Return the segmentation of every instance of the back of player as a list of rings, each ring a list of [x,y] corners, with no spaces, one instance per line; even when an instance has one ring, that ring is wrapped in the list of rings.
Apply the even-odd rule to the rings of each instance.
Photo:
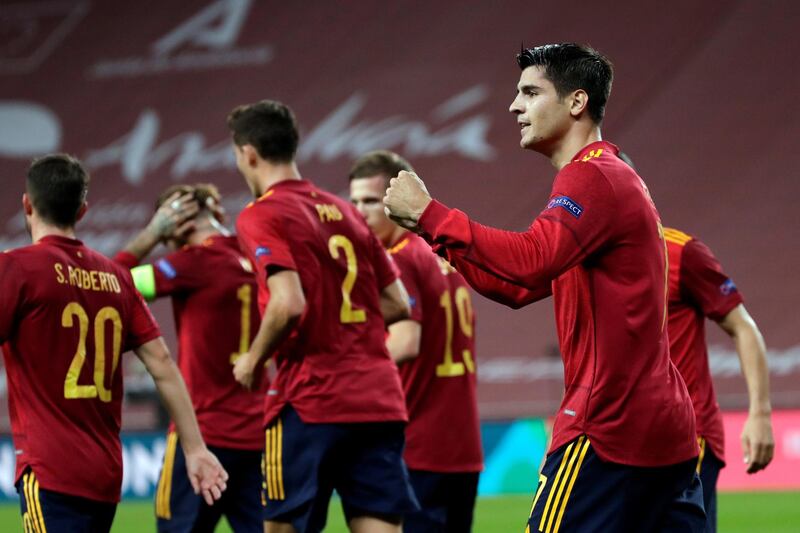
[[[377,524],[398,531],[403,515],[417,507],[402,458],[406,413],[399,374],[384,345],[384,316],[394,320],[407,316],[407,306],[400,298],[400,286],[389,258],[360,216],[349,204],[301,179],[294,160],[298,137],[295,118],[289,109],[278,102],[264,101],[235,109],[228,118],[239,168],[257,200],[242,212],[236,224],[241,245],[255,265],[262,316],[261,326],[249,353],[237,362],[234,372],[246,384],[262,357],[275,352],[277,372],[265,399],[266,446],[264,519],[271,525],[297,531],[321,531],[325,523],[329,499],[334,488],[340,496],[350,527],[361,531]],[[387,300],[400,312],[387,312]]]
[[[33,245],[4,254],[0,260],[0,294],[2,298],[0,326],[8,376],[10,413],[17,458],[16,480],[29,471],[35,476],[35,483],[47,490],[113,504],[119,500],[122,472],[122,457],[119,439],[122,393],[122,378],[119,366],[120,354],[161,335],[143,305],[136,305],[140,298],[127,271],[73,239],[48,235]],[[24,491],[31,491],[30,480],[26,477]]]
[[[211,531],[224,515],[237,532],[262,531],[259,496],[261,485],[260,467],[263,442],[261,392],[244,390],[232,377],[231,368],[237,358],[248,350],[259,323],[256,295],[257,290],[252,265],[240,251],[237,239],[222,226],[221,195],[212,184],[182,184],[170,187],[160,195],[153,219],[114,259],[131,268],[136,286],[148,300],[171,296],[178,337],[178,365],[186,383],[203,437],[230,475],[226,492],[213,506],[209,506],[193,491],[183,465],[185,460],[174,423],[170,424],[164,458],[156,495],[156,514],[159,532],[196,530],[201,525]],[[136,265],[162,240],[174,251],[152,264]],[[183,209],[191,209],[183,223],[190,228],[184,232],[177,231],[178,224],[167,224]]]
[[[474,317],[469,289],[463,277],[445,260],[436,256],[419,236],[410,234],[389,250],[401,271],[412,302],[412,319],[422,323],[419,356],[399,365],[409,416],[404,457],[409,468],[414,489],[424,509],[409,516],[404,525],[405,530],[412,532],[438,531],[458,532],[469,531],[478,482],[478,475],[483,466],[478,412],[474,330]]]
[[[669,255],[669,311],[668,328],[671,357],[686,382],[695,410],[697,435],[701,450],[697,467],[702,483],[705,509],[708,519],[705,532],[716,532],[716,486],[719,473],[725,465],[724,434],[722,415],[714,390],[706,345],[705,318],[710,318],[733,339],[747,385],[749,403],[748,416],[741,433],[742,449],[748,473],[754,473],[768,465],[772,457],[774,442],[770,421],[769,378],[764,341],[756,323],[745,309],[742,296],[710,249],[697,238],[672,228],[665,228],[664,232]]]
[[[121,353],[133,349],[146,368],[182,436],[187,472],[193,487],[210,504],[222,495],[227,474],[202,440],[186,389],[151,315],[135,287],[128,270],[83,245],[75,236],[75,225],[87,210],[88,176],[79,161],[62,153],[35,159],[28,172],[26,190],[22,198],[25,220],[34,244],[0,255],[0,341],[3,345],[9,388],[9,408],[17,459],[16,477],[25,531],[60,533],[104,532],[110,529],[120,495],[122,476],[122,455],[119,437],[122,399]]]
[[[379,289],[391,284],[396,277],[383,249],[351,206],[339,198],[317,188],[304,179],[279,182],[241,214],[236,227],[245,249],[250,250],[260,276],[279,269],[295,270],[299,275],[307,303],[306,310],[296,328],[282,346],[276,357],[277,374],[268,394],[264,421],[269,425],[286,403],[290,403],[304,422],[369,422],[390,420],[405,421],[406,415],[399,378],[384,345],[384,324],[379,303]],[[264,307],[270,295],[265,290],[259,294],[259,304]]]

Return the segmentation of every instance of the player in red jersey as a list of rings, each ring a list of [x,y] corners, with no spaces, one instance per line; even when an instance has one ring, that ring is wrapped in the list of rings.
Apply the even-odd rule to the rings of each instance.
[[[565,373],[565,395],[554,422],[552,445],[542,470],[528,525],[529,531],[665,531],[701,531],[705,524],[700,487],[694,469],[699,451],[695,437],[694,414],[686,386],[669,358],[666,324],[667,287],[666,252],[658,213],[641,178],[617,157],[618,148],[601,140],[600,127],[611,86],[612,66],[606,58],[589,48],[569,43],[530,48],[517,55],[522,73],[510,108],[521,128],[521,147],[543,153],[558,170],[548,203],[525,233],[503,231],[476,224],[461,212],[432,200],[420,178],[405,171],[392,181],[385,200],[389,213],[400,223],[421,233],[461,272],[474,288],[503,303],[519,306],[552,294]]]
[[[716,532],[716,485],[719,472],[724,465],[724,431],[721,411],[717,402],[710,373],[705,334],[705,317],[712,319],[734,340],[748,388],[750,403],[749,414],[741,435],[745,461],[748,473],[754,473],[766,467],[772,459],[774,446],[770,417],[769,378],[764,342],[758,327],[743,305],[743,299],[732,280],[723,272],[720,264],[707,246],[697,239],[676,229],[665,228],[664,233],[667,244],[669,263],[669,313],[668,326],[671,357],[686,382],[694,406],[701,453],[697,468],[702,481],[705,507],[708,518],[707,532]]]
[[[171,296],[178,335],[178,365],[189,390],[203,438],[230,475],[227,492],[211,507],[193,493],[182,465],[184,459],[174,425],[170,424],[165,455],[156,497],[156,514],[159,532],[213,531],[223,514],[236,532],[263,531],[260,508],[262,429],[261,418],[262,399],[260,394],[242,389],[231,374],[232,365],[239,356],[247,351],[259,324],[255,280],[252,266],[239,249],[237,239],[225,228],[219,192],[212,184],[173,185],[161,194],[156,205],[157,210],[150,223],[114,259],[131,268],[136,287],[147,300]],[[174,251],[153,264],[136,266],[161,241],[167,241]]]
[[[221,496],[227,474],[202,440],[187,391],[149,311],[134,286],[129,271],[83,245],[75,236],[74,226],[87,210],[88,177],[78,160],[66,155],[50,155],[32,162],[22,203],[34,245],[0,254],[0,333],[7,371],[10,417],[17,456],[16,479],[26,531],[75,532],[109,531],[119,498],[122,478],[122,456],[119,435],[123,388],[119,360],[122,353],[132,349],[147,367],[180,433],[188,474],[195,492],[201,491],[209,504]]]
[[[249,352],[237,361],[234,371],[238,381],[250,387],[263,357],[275,356],[277,371],[265,399],[266,448],[264,517],[267,532],[321,531],[325,523],[329,499],[334,488],[340,496],[350,528],[355,532],[399,532],[403,515],[418,508],[402,458],[404,424],[407,419],[400,377],[384,345],[384,325],[407,317],[409,310],[404,290],[386,253],[352,205],[302,179],[294,161],[299,136],[292,111],[278,102],[264,101],[235,109],[228,118],[238,167],[257,200],[244,209],[237,222],[237,231],[243,248],[255,265],[263,320]]]
[[[412,485],[422,509],[405,517],[403,527],[405,532],[470,532],[479,474],[483,466],[477,402],[474,327],[474,318],[470,294],[466,282],[446,261],[434,254],[427,243],[416,235],[394,224],[385,214],[382,200],[390,179],[402,170],[413,171],[409,163],[398,155],[387,151],[376,151],[364,155],[355,162],[350,172],[350,198],[377,237],[392,256],[399,269],[411,303],[411,317],[390,325],[387,348],[400,369],[409,417],[404,458],[409,469]]]

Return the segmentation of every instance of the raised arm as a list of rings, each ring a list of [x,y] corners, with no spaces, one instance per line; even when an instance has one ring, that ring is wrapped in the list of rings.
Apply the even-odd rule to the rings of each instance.
[[[609,241],[615,214],[615,195],[605,176],[590,164],[577,163],[566,166],[557,176],[549,203],[525,232],[512,232],[484,226],[469,219],[466,214],[431,199],[421,180],[413,173],[401,172],[397,178],[393,178],[384,200],[388,212],[395,221],[420,233],[436,248],[447,250],[448,257],[456,264],[468,263],[499,280],[524,288],[535,293],[524,295],[533,299],[546,295],[552,280],[575,265]],[[476,286],[491,293],[485,285],[488,279],[477,277]]]
[[[165,238],[172,235],[181,235],[191,229],[192,219],[199,212],[199,207],[192,194],[188,193],[182,195],[177,191],[161,205],[145,228],[126,244],[124,248],[114,257],[115,261],[131,268],[135,266],[150,253],[155,246]]]

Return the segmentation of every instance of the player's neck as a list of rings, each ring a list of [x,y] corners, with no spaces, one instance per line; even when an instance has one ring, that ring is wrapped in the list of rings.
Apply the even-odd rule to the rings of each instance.
[[[578,125],[563,138],[561,143],[557,144],[552,152],[548,156],[553,166],[559,170],[571,162],[572,158],[586,146],[592,143],[602,140],[602,138],[599,126],[592,123],[589,125],[581,127]]]
[[[399,242],[409,231],[399,226],[395,226],[391,233],[388,234],[383,243],[384,247],[388,249],[391,248]]]
[[[280,182],[291,180],[301,180],[302,178],[297,167],[296,163],[293,161],[289,163],[283,163],[277,164],[268,162],[264,162],[259,171],[257,178],[259,188],[262,194],[266,193],[271,187]]]
[[[199,220],[197,228],[187,237],[187,243],[190,245],[200,245],[208,239],[215,236],[229,236],[230,232],[225,227],[212,217],[209,217],[200,221]]]
[[[76,239],[76,236],[74,228],[62,228],[48,224],[40,220],[32,219],[31,222],[31,232],[32,242],[36,243],[43,238],[49,236],[55,236],[64,237],[72,239]]]

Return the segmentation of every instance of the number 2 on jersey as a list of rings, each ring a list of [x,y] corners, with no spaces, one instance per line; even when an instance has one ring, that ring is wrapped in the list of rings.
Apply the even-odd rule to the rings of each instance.
[[[474,362],[470,350],[466,349],[462,350],[462,356],[463,362],[453,362],[453,345],[454,327],[453,306],[450,291],[446,290],[440,297],[440,305],[445,310],[446,324],[446,334],[444,356],[444,361],[436,367],[436,377],[454,377],[464,375],[466,369],[470,374],[475,372]],[[454,296],[460,331],[466,337],[470,339],[473,335],[473,311],[469,291],[464,287],[459,287],[456,291]]]
[[[357,259],[352,242],[344,235],[337,234],[330,237],[328,244],[329,252],[334,259],[340,259],[340,254],[339,250],[343,250],[346,260],[347,272],[341,286],[342,298],[342,302],[340,310],[340,322],[344,324],[357,323],[362,323],[366,321],[366,314],[364,310],[354,308],[352,304],[351,295],[357,276]]]
[[[111,373],[112,379],[118,365],[122,340],[122,325],[120,316],[117,310],[112,307],[103,307],[96,315],[93,322],[95,347],[93,379],[95,385],[78,385],[78,380],[87,355],[86,343],[89,327],[89,318],[84,308],[78,302],[70,302],[62,312],[62,328],[74,328],[76,317],[79,331],[79,337],[75,355],[68,369],[64,385],[64,396],[68,399],[91,398],[99,397],[102,402],[111,402],[113,393],[105,387],[105,350],[106,322],[110,321],[113,327],[112,342],[112,364]]]

